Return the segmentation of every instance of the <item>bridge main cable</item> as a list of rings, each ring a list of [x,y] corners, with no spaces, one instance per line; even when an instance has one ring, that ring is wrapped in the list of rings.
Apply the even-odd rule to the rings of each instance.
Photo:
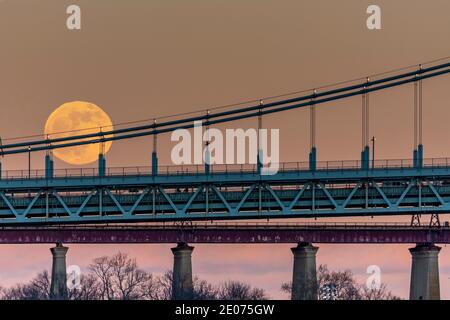
[[[0,152],[0,156],[11,154],[15,154],[39,151],[112,141],[127,139],[170,132],[179,129],[190,129],[194,127],[194,121],[200,121],[205,120],[204,125],[218,124],[285,111],[302,107],[334,101],[370,92],[374,92],[401,85],[450,73],[450,63],[446,63],[427,68],[418,69],[414,71],[372,81],[345,87],[294,98],[267,103],[261,106],[260,104],[243,108],[204,115],[134,127],[73,136],[61,138],[45,139],[9,144],[4,144]],[[306,102],[298,104],[289,104],[306,100]],[[60,143],[75,140],[82,140],[68,143]],[[83,140],[82,139],[97,138],[97,139]],[[322,99],[316,99],[321,97],[327,97]]]

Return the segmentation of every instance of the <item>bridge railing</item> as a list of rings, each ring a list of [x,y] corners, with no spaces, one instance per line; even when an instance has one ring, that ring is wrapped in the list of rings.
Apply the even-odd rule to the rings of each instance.
[[[198,175],[205,174],[205,165],[171,165],[171,166],[158,166],[158,175]],[[339,161],[321,161],[317,162],[316,171],[346,170],[361,170],[361,160],[341,160]],[[257,173],[257,165],[249,164],[215,164],[210,166],[210,174],[245,173]],[[152,170],[151,166],[131,166],[127,167],[110,167],[106,168],[105,176],[147,176],[151,175]],[[389,159],[370,161],[369,170],[392,169],[407,169],[414,168],[414,163],[412,159]],[[16,179],[41,179],[46,177],[44,169],[33,169],[31,170],[5,170],[1,172],[1,179],[7,180]],[[99,168],[67,168],[67,169],[54,169],[54,177],[59,178],[82,177],[95,177],[99,175]],[[278,172],[306,171],[310,170],[308,162],[285,162],[279,164]],[[423,160],[422,168],[450,168],[450,158],[427,158]]]

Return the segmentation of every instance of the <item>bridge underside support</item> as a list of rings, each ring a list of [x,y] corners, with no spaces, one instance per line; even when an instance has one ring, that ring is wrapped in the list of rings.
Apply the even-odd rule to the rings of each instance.
[[[417,244],[416,247],[409,249],[411,253],[412,257],[411,282],[410,283],[410,300],[440,300],[439,270],[438,265],[438,255],[441,248],[432,244]]]
[[[66,261],[66,254],[69,248],[62,246],[61,242],[56,244],[58,245],[50,249],[53,256],[52,272],[51,279],[50,295],[50,299],[57,300],[66,300],[68,295],[67,290],[67,284]]]
[[[318,300],[318,288],[316,268],[316,255],[318,248],[311,245],[311,243],[299,243],[296,247],[291,249],[293,253],[294,257],[293,271],[291,300]]]
[[[192,268],[192,264],[191,260],[192,254],[194,247],[188,246],[187,243],[178,243],[177,247],[171,249],[173,253],[174,257],[173,273],[172,286],[172,300],[184,300],[193,298],[193,291]]]

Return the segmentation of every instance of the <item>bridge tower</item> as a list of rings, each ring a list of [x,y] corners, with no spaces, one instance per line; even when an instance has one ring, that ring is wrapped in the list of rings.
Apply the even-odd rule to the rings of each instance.
[[[432,244],[417,244],[416,247],[408,249],[410,250],[412,257],[412,264],[410,286],[410,300],[440,300],[439,268],[438,265],[438,255],[441,249],[441,248]]]
[[[318,288],[316,268],[316,254],[318,250],[318,247],[314,247],[311,243],[299,243],[296,248],[291,248],[294,257],[293,270],[292,287],[291,300],[318,300]]]

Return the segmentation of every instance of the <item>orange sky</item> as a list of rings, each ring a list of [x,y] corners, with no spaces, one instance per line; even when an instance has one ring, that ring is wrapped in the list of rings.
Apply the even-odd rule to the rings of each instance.
[[[446,0],[422,1],[418,0],[376,1],[348,0],[337,1],[261,0],[175,0],[171,1],[65,0],[5,0],[0,2],[0,37],[2,45],[0,52],[0,137],[5,138],[42,133],[47,117],[57,106],[72,100],[90,101],[102,107],[116,123],[195,110],[315,87],[326,84],[361,77],[450,55],[450,18],[450,2]],[[268,290],[273,297],[280,297],[279,284],[290,279],[292,264],[289,246],[274,250],[266,246],[197,246],[194,256],[194,273],[215,282],[231,278],[247,280]],[[371,135],[377,136],[377,158],[410,158],[413,145],[412,85],[371,95]],[[395,293],[407,297],[410,262],[407,246],[328,246],[319,248],[318,263],[326,263],[332,268],[350,268],[362,278],[368,264],[381,265],[383,279]],[[321,106],[317,112],[318,127],[317,142],[319,160],[358,159],[360,150],[360,97]],[[450,157],[449,94],[450,76],[424,82],[424,157]],[[309,145],[308,110],[297,110],[271,116],[263,121],[266,127],[280,128],[282,161],[306,161]],[[0,285],[28,279],[37,272],[50,266],[49,246],[1,246]],[[137,257],[142,266],[159,273],[171,267],[169,246],[70,246],[69,263],[85,266],[91,258],[120,248]],[[149,165],[151,137],[131,141],[114,143],[107,159],[110,166]],[[77,3],[82,8],[82,31],[68,31],[65,26],[66,6]],[[379,4],[382,11],[382,31],[370,31],[365,27],[366,9],[369,4]],[[442,297],[449,298],[450,253],[444,248],[440,254]],[[2,162],[5,169],[26,169],[26,155],[7,157]],[[160,144],[160,164],[170,164],[170,145],[168,137],[162,137]],[[43,168],[43,154],[33,154],[33,168]],[[256,124],[255,120],[246,120],[234,125],[244,127]],[[68,166],[57,161],[56,168]],[[274,251],[280,258],[273,259]]]

